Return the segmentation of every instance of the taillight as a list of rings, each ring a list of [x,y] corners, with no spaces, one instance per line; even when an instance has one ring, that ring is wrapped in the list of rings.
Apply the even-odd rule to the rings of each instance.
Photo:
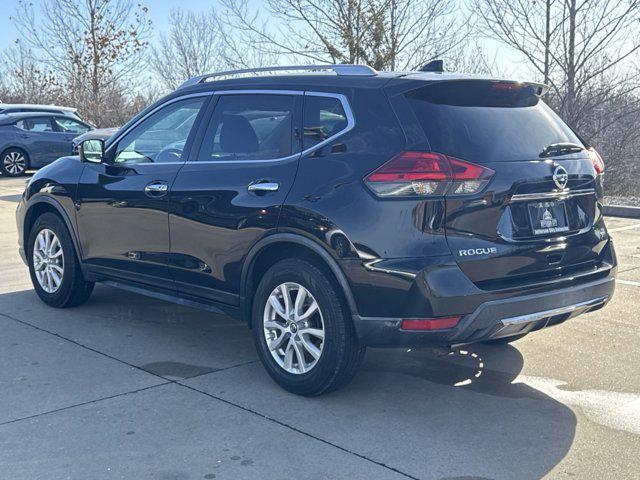
[[[432,152],[408,151],[401,153],[384,164],[364,179],[368,187],[379,196],[386,197],[418,196],[467,195],[478,193],[485,187],[495,172],[488,168],[441,154]]]
[[[592,147],[587,147],[587,151],[592,163],[596,171],[596,173],[600,174],[604,172],[605,168],[604,162],[602,158],[596,150]]]

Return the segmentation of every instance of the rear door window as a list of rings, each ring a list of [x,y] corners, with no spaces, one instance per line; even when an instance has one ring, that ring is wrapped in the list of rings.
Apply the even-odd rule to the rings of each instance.
[[[461,81],[457,82],[439,82],[407,93],[406,97],[428,139],[430,147],[434,151],[477,163],[501,161],[513,161],[538,159],[544,148],[555,143],[574,143],[581,145],[580,141],[572,131],[537,95],[538,87],[506,83]]]
[[[303,148],[305,150],[314,146],[336,135],[346,129],[348,125],[348,121],[346,113],[341,102],[338,98],[326,96],[309,95],[305,95],[304,110],[304,125]]]
[[[230,94],[220,96],[204,139],[199,160],[226,161],[262,160],[283,158],[293,154],[293,129],[296,106],[296,96],[276,94]]]
[[[15,123],[17,127],[23,130],[34,132],[52,132],[53,128],[51,120],[49,117],[36,117],[22,120]]]

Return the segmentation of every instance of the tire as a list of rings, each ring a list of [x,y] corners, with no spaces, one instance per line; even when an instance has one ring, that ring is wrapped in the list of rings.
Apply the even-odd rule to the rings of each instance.
[[[94,283],[85,281],[83,277],[70,233],[60,217],[53,213],[47,212],[38,217],[29,233],[28,240],[27,256],[32,283],[37,294],[43,302],[52,307],[61,308],[77,306],[87,301],[93,291]],[[47,249],[47,237],[50,241]]]
[[[524,334],[520,334],[512,336],[494,339],[492,340],[487,340],[479,343],[481,343],[487,345],[505,345],[518,340],[526,336],[528,334],[526,333],[522,333]]]
[[[285,390],[299,395],[316,396],[338,389],[347,384],[353,377],[364,356],[365,348],[359,345],[348,308],[346,307],[336,283],[316,266],[302,259],[287,259],[274,264],[261,279],[255,294],[252,312],[252,323],[254,339],[259,357],[270,376]],[[291,299],[289,312],[295,311],[299,316],[287,317],[298,321],[289,321],[287,326],[284,296],[285,289]],[[281,316],[274,306],[272,293],[279,305]],[[304,299],[301,305],[296,304],[301,294]],[[317,311],[312,305],[315,300]],[[318,336],[321,330],[324,337]],[[270,349],[269,343],[276,348]],[[310,352],[316,352],[317,358]]]
[[[29,166],[29,159],[25,152],[20,149],[14,148],[9,148],[3,152],[0,158],[0,170],[4,176],[11,177],[17,177],[25,174],[27,169]]]

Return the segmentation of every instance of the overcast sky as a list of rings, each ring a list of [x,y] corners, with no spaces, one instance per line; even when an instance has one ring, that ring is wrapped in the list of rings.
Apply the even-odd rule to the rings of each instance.
[[[153,33],[156,37],[160,32],[167,30],[169,13],[172,8],[180,8],[197,11],[206,10],[219,3],[215,0],[144,0],[140,2],[149,7],[149,16],[153,23]],[[495,55],[499,67],[506,76],[510,76],[523,78],[523,65],[515,54],[503,48],[499,48],[495,42],[489,41],[483,41],[483,46],[491,60]],[[4,12],[0,18],[0,52],[11,46],[18,37],[18,33],[14,27],[10,18],[14,13],[20,0],[0,0]],[[261,0],[250,0],[255,6],[259,5]],[[35,5],[39,0],[32,0]]]

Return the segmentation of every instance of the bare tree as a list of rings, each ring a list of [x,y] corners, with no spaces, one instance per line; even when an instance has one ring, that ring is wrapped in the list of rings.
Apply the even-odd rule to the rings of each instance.
[[[31,51],[24,46],[20,41],[16,41],[13,47],[3,52],[1,61],[4,74],[1,79],[4,89],[3,101],[43,103],[53,101],[60,93],[52,77],[34,58]]]
[[[174,8],[170,14],[170,30],[167,34],[161,33],[158,46],[152,46],[149,62],[152,69],[160,77],[162,85],[166,90],[173,90],[188,78],[210,72],[265,66],[276,63],[274,56],[256,48],[247,35],[232,31],[220,18],[214,8],[203,14]]]
[[[135,75],[140,74],[139,63],[141,52],[146,48],[150,22],[146,19],[147,8],[139,5],[135,7],[129,0],[42,0],[36,7],[28,0],[21,0],[13,20],[21,35],[26,48],[30,49],[38,62],[43,65],[55,83],[77,102],[84,115],[100,126],[112,120],[105,117],[105,108],[115,95],[128,94],[127,89]]]
[[[214,10],[203,14],[175,9],[171,11],[169,21],[171,25],[168,34],[161,33],[158,45],[151,47],[150,64],[155,73],[159,76],[164,87],[170,90],[177,88],[185,79],[212,71],[221,70],[227,65],[223,55],[225,44],[222,30]]]
[[[610,166],[606,184],[609,191],[630,191],[636,183],[629,175],[632,167],[638,169],[634,154],[640,146],[640,80],[637,62],[640,52],[640,0],[474,0],[474,4],[481,17],[480,25],[484,31],[521,54],[535,74],[552,88],[546,99],[566,121],[602,150]]]
[[[497,75],[501,68],[497,61],[496,55],[492,58],[488,56],[484,46],[478,41],[470,38],[454,49],[450,50],[446,55],[447,63],[447,70],[457,72],[474,73],[488,75]]]
[[[380,2],[381,20],[379,24],[380,34],[386,55],[379,59],[380,68],[394,70],[398,69],[413,70],[436,58],[446,58],[453,63],[466,62],[462,58],[462,48],[469,45],[471,33],[471,25],[469,19],[458,6],[458,2],[447,0],[388,0]]]
[[[565,119],[575,126],[579,125],[585,113],[580,101],[584,94],[608,72],[625,73],[625,64],[640,50],[640,0],[615,1],[583,0],[475,0],[475,5],[482,18],[482,26],[500,41],[521,53],[533,69],[541,75],[544,82],[549,84],[559,103],[558,107]]]
[[[467,41],[470,35],[470,23],[453,0],[265,0],[265,12],[251,10],[248,0],[221,0],[226,9],[224,23],[239,35],[250,39],[251,46],[260,51],[274,54],[287,55],[311,62],[364,63],[379,69],[413,69],[436,57],[446,57]]]

